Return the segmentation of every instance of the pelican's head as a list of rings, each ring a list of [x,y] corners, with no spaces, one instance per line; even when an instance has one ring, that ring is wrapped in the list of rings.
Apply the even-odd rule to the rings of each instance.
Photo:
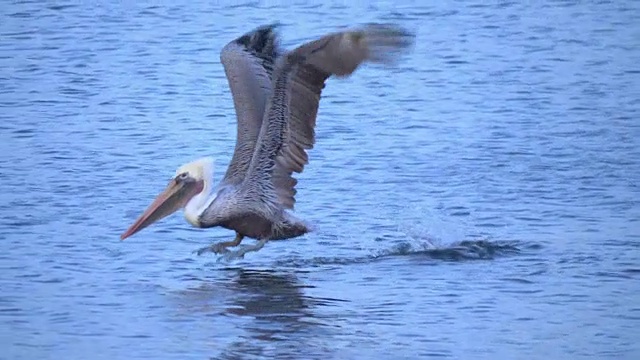
[[[177,169],[175,176],[171,179],[167,187],[153,202],[126,232],[121,235],[121,241],[128,237],[184,207],[195,197],[201,194],[211,181],[213,172],[213,158],[202,158],[184,165]]]

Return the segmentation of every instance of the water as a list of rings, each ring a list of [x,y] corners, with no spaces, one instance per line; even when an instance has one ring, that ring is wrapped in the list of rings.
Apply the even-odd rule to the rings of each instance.
[[[229,7],[202,1],[136,3],[40,2],[5,2],[0,13],[0,172],[2,203],[0,210],[0,341],[3,359],[259,359],[410,359],[421,358],[634,359],[640,356],[640,264],[640,122],[640,7],[638,2],[532,2],[485,5],[481,2],[380,2],[374,5],[295,5],[249,3]],[[165,184],[179,165],[204,155],[215,155],[218,179],[231,156],[235,133],[233,106],[218,54],[225,42],[258,25],[280,20],[285,46],[290,47],[354,22],[393,21],[417,32],[416,49],[393,69],[367,65],[349,80],[328,82],[318,117],[317,144],[298,186],[297,215],[317,226],[316,232],[292,241],[275,242],[235,263],[219,263],[214,256],[195,257],[192,250],[234,236],[224,229],[194,230],[177,214],[121,243],[118,237]]]

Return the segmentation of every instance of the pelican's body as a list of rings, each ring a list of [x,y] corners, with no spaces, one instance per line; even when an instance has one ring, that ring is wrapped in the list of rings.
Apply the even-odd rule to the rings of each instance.
[[[282,207],[277,207],[273,210],[266,207],[260,202],[250,201],[252,197],[243,187],[230,185],[223,183],[208,193],[205,185],[204,190],[189,201],[184,208],[184,214],[187,221],[195,227],[207,228],[219,226],[236,232],[250,238],[276,240],[285,239],[300,236],[309,231],[307,225],[290,214]],[[181,172],[197,173],[198,169],[209,169],[212,162],[208,157],[189,164],[181,168]],[[205,184],[213,183],[212,171],[206,171]],[[191,172],[188,168],[194,168]]]
[[[241,257],[248,251],[258,250],[269,240],[285,239],[300,236],[310,231],[309,226],[288,212],[294,208],[297,181],[291,174],[302,172],[308,161],[306,150],[311,149],[315,142],[314,130],[321,93],[327,79],[333,75],[342,77],[351,75],[362,62],[390,62],[396,53],[412,45],[412,35],[395,26],[371,24],[360,29],[329,34],[286,53],[279,48],[274,25],[260,27],[232,41],[222,49],[221,58],[233,97],[237,118],[237,139],[233,157],[223,178],[216,186],[213,181],[213,160],[209,158],[200,159],[180,167],[166,189],[121,237],[126,238],[179,209],[184,208],[185,219],[194,226],[204,228],[220,226],[237,232],[234,240],[215,244],[199,251],[228,252],[227,247],[239,245],[244,236],[260,240],[258,244],[242,248],[232,255]]]

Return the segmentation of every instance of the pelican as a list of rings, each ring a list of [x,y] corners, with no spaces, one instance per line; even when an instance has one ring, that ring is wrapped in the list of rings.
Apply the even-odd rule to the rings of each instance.
[[[184,216],[192,226],[201,228],[220,227],[235,231],[235,238],[230,241],[219,242],[197,250],[198,255],[207,252],[222,254],[229,259],[243,257],[248,252],[260,250],[268,241],[298,237],[311,231],[311,226],[293,215],[297,182],[292,173],[301,173],[308,162],[307,150],[312,149],[315,143],[315,124],[322,90],[329,77],[346,78],[365,62],[391,64],[413,44],[414,35],[397,25],[372,23],[357,28],[327,34],[287,52],[280,48],[277,24],[263,25],[229,42],[222,50],[220,56],[233,98],[237,121],[237,136],[234,153],[222,180],[217,184],[213,184],[213,158],[202,158],[179,167],[165,189],[121,236],[123,240],[180,209],[184,209]],[[256,244],[239,246],[245,237],[257,240]],[[237,251],[230,251],[228,247],[236,247]]]

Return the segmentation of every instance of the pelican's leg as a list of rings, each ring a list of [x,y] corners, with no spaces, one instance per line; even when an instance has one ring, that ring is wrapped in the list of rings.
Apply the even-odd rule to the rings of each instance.
[[[216,243],[209,246],[204,247],[197,250],[197,255],[200,255],[206,252],[212,252],[218,254],[224,253],[229,251],[226,247],[234,247],[239,245],[244,237],[245,236],[236,232],[236,238],[232,241],[228,241]]]
[[[224,254],[225,260],[229,261],[244,257],[245,254],[249,252],[254,252],[259,250],[264,247],[264,246],[268,241],[268,239],[261,239],[256,244],[252,245],[246,245],[241,247],[235,251],[229,251]]]

